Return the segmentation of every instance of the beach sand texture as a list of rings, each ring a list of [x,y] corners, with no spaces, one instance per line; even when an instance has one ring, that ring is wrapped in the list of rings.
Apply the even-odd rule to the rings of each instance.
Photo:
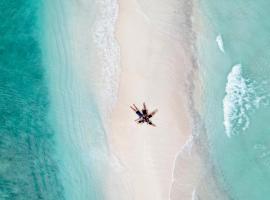
[[[122,166],[120,170],[115,170],[118,182],[112,176],[109,185],[109,199],[134,199],[147,200],[151,199],[160,200],[177,198],[172,196],[177,195],[178,186],[174,186],[172,192],[173,173],[176,157],[192,133],[192,128],[187,91],[188,82],[187,78],[192,70],[192,59],[185,31],[189,31],[186,16],[186,8],[190,6],[175,0],[165,1],[154,1],[119,0],[120,5],[116,34],[120,46],[121,56],[121,73],[118,99],[111,118],[111,128],[108,134],[111,151],[118,159]],[[137,115],[128,107],[133,103],[141,107],[144,101],[150,110],[159,109],[158,113],[152,118],[157,127],[150,127],[145,124],[137,125],[134,121]],[[186,182],[192,186],[198,174],[194,173],[188,175]],[[193,188],[188,187],[186,196],[182,193],[182,199],[191,199]]]

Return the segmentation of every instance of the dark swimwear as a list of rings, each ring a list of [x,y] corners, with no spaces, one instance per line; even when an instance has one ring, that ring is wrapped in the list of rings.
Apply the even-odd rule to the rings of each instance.
[[[136,111],[136,113],[139,117],[143,117],[142,113],[140,111]]]
[[[143,115],[147,116],[145,115],[147,115],[147,110],[142,110]]]

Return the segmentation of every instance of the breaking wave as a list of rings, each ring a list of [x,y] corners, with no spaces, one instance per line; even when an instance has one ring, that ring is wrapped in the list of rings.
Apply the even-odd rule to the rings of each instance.
[[[216,37],[216,41],[218,46],[220,50],[220,51],[224,53],[225,52],[224,49],[223,40],[221,35],[219,35]]]
[[[241,63],[232,67],[232,69],[227,78],[227,82],[225,92],[226,90],[226,94],[223,100],[223,105],[224,121],[225,131],[229,139],[231,136],[244,131],[249,127],[250,121],[250,114],[262,104],[267,103],[267,98],[268,96],[262,88],[261,85],[256,82],[244,77]]]

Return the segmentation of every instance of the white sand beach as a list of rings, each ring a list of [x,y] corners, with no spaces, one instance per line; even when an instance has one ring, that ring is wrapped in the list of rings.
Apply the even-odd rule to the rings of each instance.
[[[185,10],[188,6],[175,0],[165,1],[158,0],[154,1],[119,0],[119,13],[116,34],[120,49],[121,72],[118,99],[111,118],[111,128],[108,134],[111,151],[119,160],[123,168],[115,171],[111,178],[108,189],[109,195],[108,199],[162,200],[169,199],[191,199],[194,194],[194,189],[192,185],[197,177],[196,168],[199,164],[193,163],[195,167],[184,165],[180,172],[193,172],[180,178],[187,178],[180,183],[191,185],[182,190],[180,195],[177,191],[179,187],[174,183],[173,173],[176,157],[192,133],[192,123],[188,105],[187,82],[188,75],[192,69],[192,60],[187,40],[185,33],[190,30],[184,28],[188,27]],[[152,127],[145,124],[139,125],[133,121],[138,117],[129,107],[133,102],[140,108],[145,101],[150,110],[159,109],[158,113],[152,118],[157,127]],[[197,159],[191,162],[199,161]]]

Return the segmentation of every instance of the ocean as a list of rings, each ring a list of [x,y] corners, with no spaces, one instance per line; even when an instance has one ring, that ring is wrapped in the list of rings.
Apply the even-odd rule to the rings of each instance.
[[[42,1],[26,0],[18,0],[14,1],[1,1],[0,6],[1,25],[0,52],[0,110],[1,114],[0,133],[0,199],[15,200],[35,200],[39,199],[54,200],[68,199],[73,200],[104,200],[104,192],[106,172],[109,163],[106,134],[106,128],[103,122],[104,116],[102,115],[109,106],[101,104],[99,90],[98,75],[103,74],[98,63],[103,56],[98,49],[97,27],[104,27],[98,24],[98,19],[106,20],[100,11],[104,5],[95,1],[82,2],[55,0]],[[98,32],[104,41],[108,39],[107,32],[103,30]],[[110,80],[106,86],[109,94],[114,92],[108,85],[114,80]],[[102,49],[111,55],[105,44],[103,43]],[[110,2],[104,0],[104,4],[110,7]],[[117,52],[117,48],[110,47],[112,52]],[[108,55],[104,60],[111,59]],[[115,10],[108,10],[114,14]]]
[[[199,5],[201,9],[202,17],[202,31],[198,36],[197,41],[200,72],[204,83],[203,86],[203,109],[202,114],[205,127],[210,156],[214,166],[214,173],[221,190],[223,190],[229,199],[262,200],[269,199],[270,173],[270,128],[269,124],[270,112],[269,98],[270,92],[269,84],[270,70],[270,48],[269,50],[270,40],[269,35],[270,29],[269,12],[270,2],[265,0],[251,1],[245,1],[241,0],[231,1],[200,0]]]
[[[40,1],[28,0],[23,1],[1,1],[0,6],[0,15],[1,21],[0,30],[1,34],[0,43],[0,116],[1,116],[0,131],[1,136],[0,143],[0,199],[18,199],[22,200],[27,199],[64,199],[63,193],[63,189],[58,172],[60,167],[57,164],[57,159],[54,155],[56,150],[54,137],[56,133],[48,120],[48,112],[50,101],[48,97],[48,87],[46,83],[44,72],[45,67],[42,62],[42,58],[41,47],[39,41],[39,36],[38,11],[41,5]]]

